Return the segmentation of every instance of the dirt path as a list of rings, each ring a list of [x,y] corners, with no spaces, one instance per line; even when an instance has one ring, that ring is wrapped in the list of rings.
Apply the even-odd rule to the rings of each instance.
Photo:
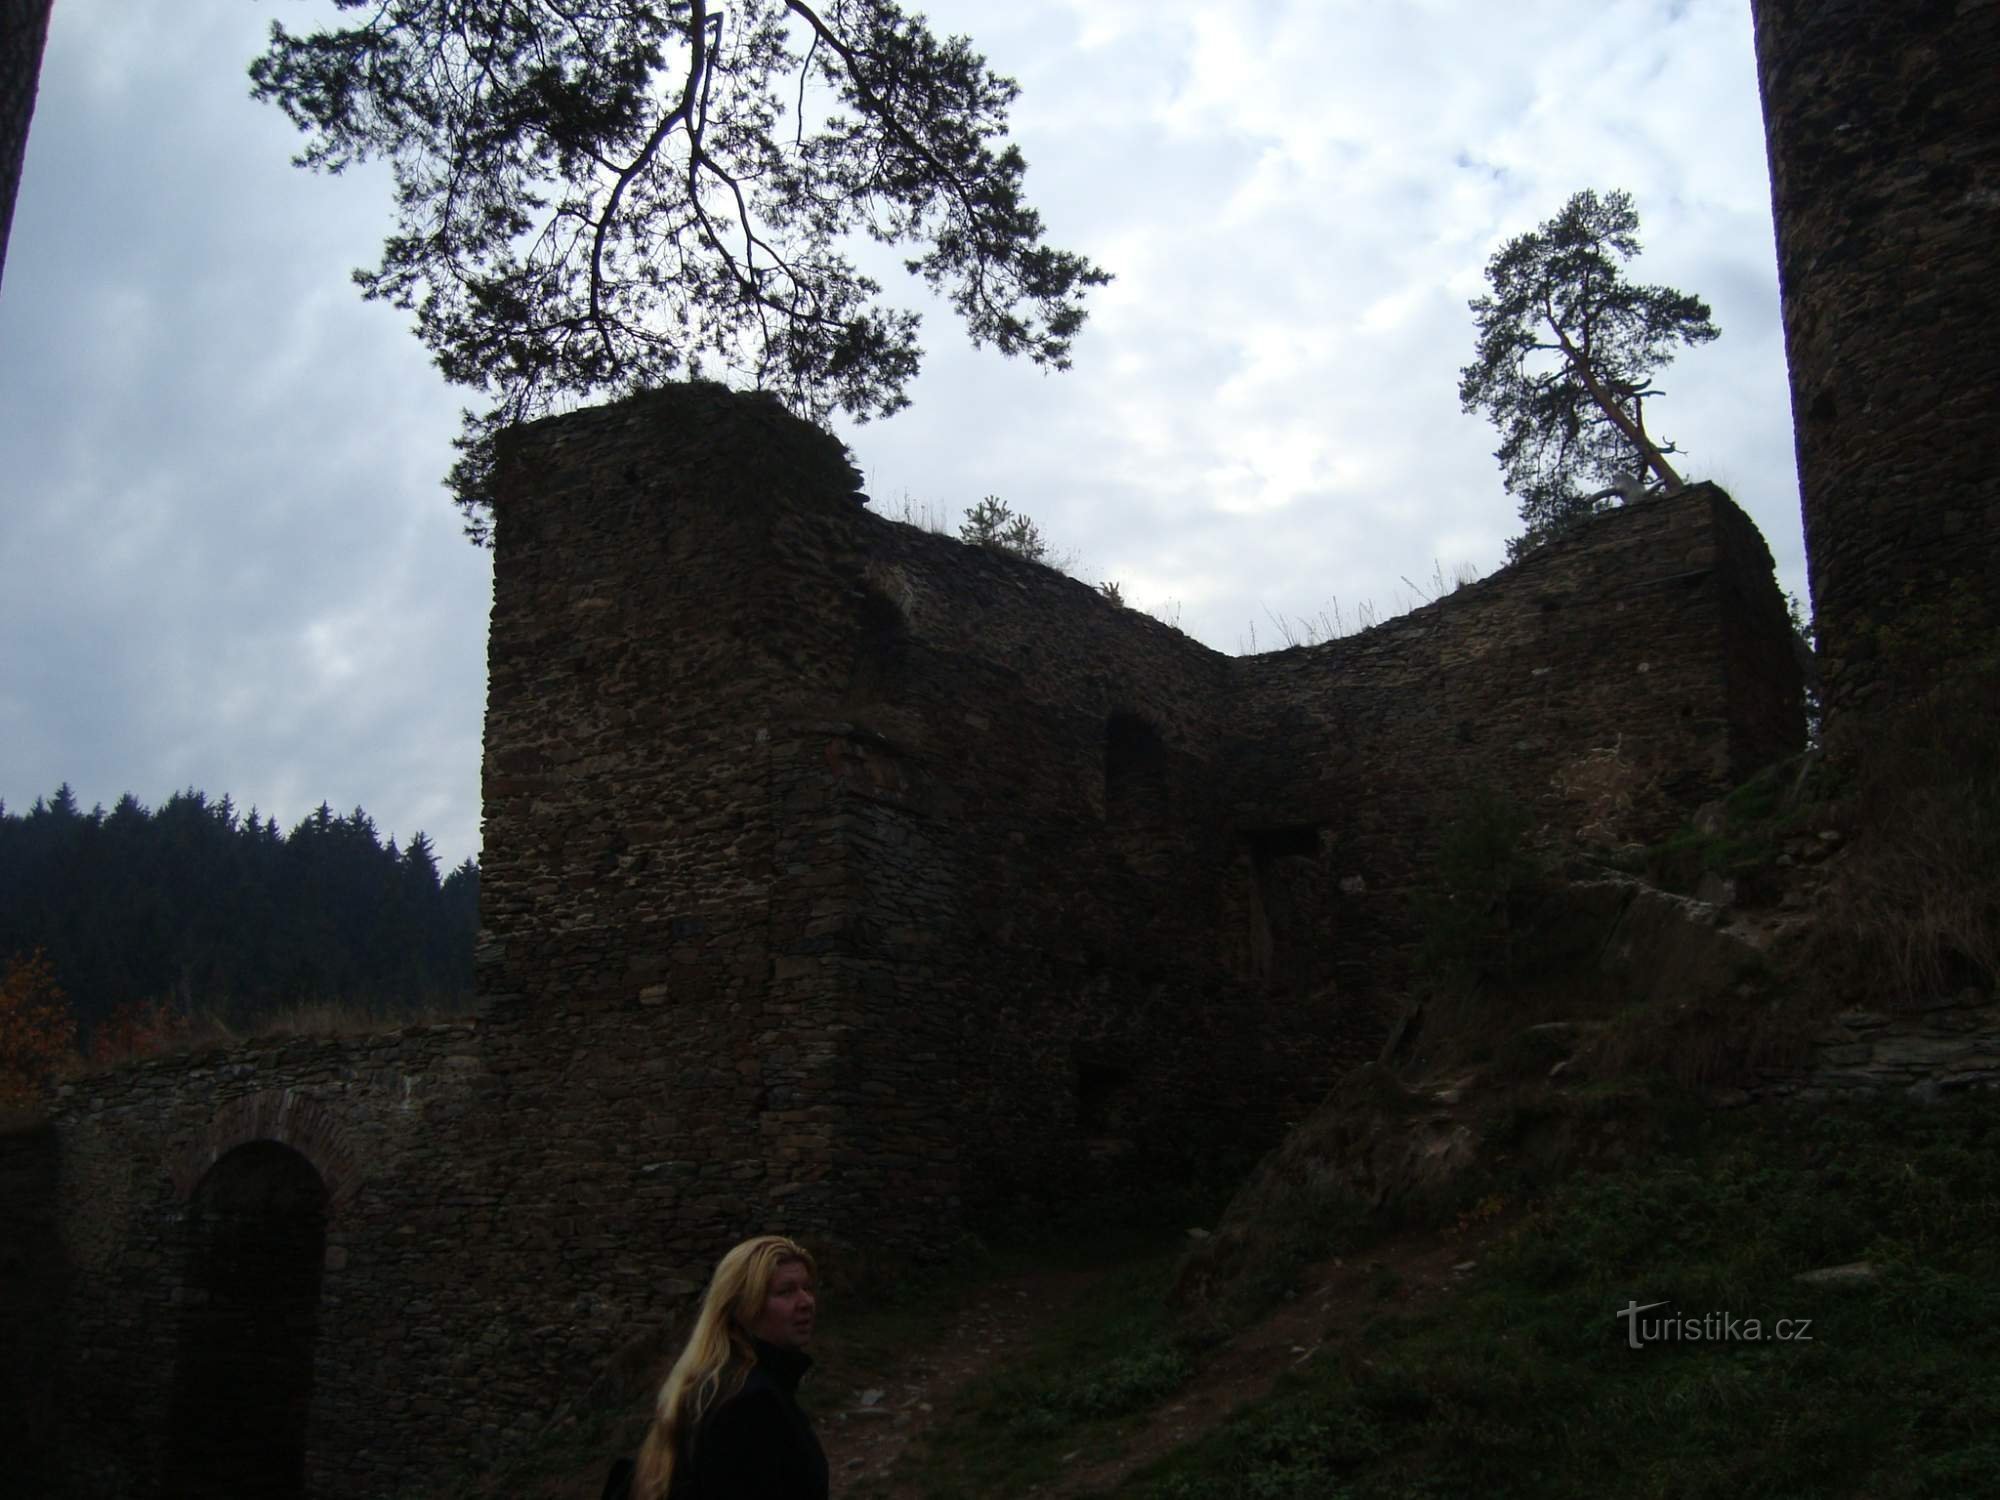
[[[921,1491],[895,1470],[899,1459],[968,1384],[1004,1364],[1013,1353],[1028,1346],[1040,1331],[1058,1322],[1098,1278],[1099,1273],[1079,1271],[1035,1271],[988,1283],[954,1311],[936,1345],[910,1354],[882,1384],[874,1402],[855,1403],[822,1419],[819,1434],[828,1457],[834,1495],[860,1491],[883,1500],[921,1500]]]
[[[1286,1371],[1338,1355],[1354,1332],[1384,1307],[1418,1305],[1447,1291],[1475,1264],[1500,1227],[1490,1222],[1469,1230],[1394,1237],[1358,1257],[1329,1260],[1303,1271],[1298,1284],[1307,1290],[1203,1357],[1195,1378],[1161,1407],[1130,1420],[1116,1454],[1093,1462],[1080,1455],[1058,1484],[1029,1492],[1052,1500],[1078,1500],[1110,1491],[1140,1468],[1225,1421],[1234,1410],[1265,1395]],[[1103,1273],[1031,1272],[982,1287],[953,1317],[935,1346],[914,1352],[887,1377],[874,1401],[831,1413],[820,1425],[837,1496],[861,1495],[870,1500],[927,1500],[915,1477],[900,1472],[899,1461],[971,1382],[996,1369],[1061,1321]]]
[[[1337,1356],[1368,1318],[1389,1306],[1418,1304],[1447,1290],[1469,1270],[1495,1231],[1485,1226],[1461,1235],[1432,1233],[1391,1238],[1358,1257],[1333,1259],[1307,1268],[1298,1279],[1303,1292],[1205,1356],[1194,1378],[1163,1406],[1143,1415],[1115,1456],[1074,1468],[1050,1494],[1051,1500],[1074,1500],[1107,1493],[1148,1464],[1221,1424],[1237,1409],[1265,1396],[1286,1372]]]

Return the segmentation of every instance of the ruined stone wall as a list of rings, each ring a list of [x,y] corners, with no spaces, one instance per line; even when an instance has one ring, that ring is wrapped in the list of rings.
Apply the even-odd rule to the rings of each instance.
[[[1232,661],[1056,572],[870,515],[840,445],[763,399],[686,386],[523,428],[502,444],[486,751],[479,1019],[345,1040],[272,1042],[144,1064],[72,1083],[41,1155],[4,1178],[55,1202],[61,1409],[53,1447],[75,1493],[155,1494],[185,1357],[196,1213],[211,1169],[268,1140],[308,1161],[328,1204],[306,1447],[310,1495],[383,1496],[503,1459],[626,1345],[682,1311],[723,1248],[767,1228],[802,1234],[835,1266],[942,1250],[965,1226],[1152,1190],[1261,1150],[1382,1039],[1394,907],[1419,880],[1450,794],[1489,781],[1573,832],[1576,758],[1611,747],[1614,777],[1586,801],[1622,835],[1647,832],[1793,741],[1797,697],[1767,639],[1776,598],[1767,554],[1729,503],[1709,491],[1627,509],[1408,620],[1321,648]]]
[[[328,1204],[306,1450],[308,1496],[387,1496],[477,1472],[503,1459],[587,1387],[619,1349],[664,1327],[698,1291],[720,1249],[763,1226],[775,1165],[748,1184],[725,1152],[697,1153],[691,1136],[643,1128],[655,1101],[680,1086],[693,1095],[734,1070],[653,1045],[654,1009],[619,1015],[579,1012],[555,998],[534,1026],[491,1018],[349,1038],[264,1042],[125,1066],[66,1086],[53,1130],[1,1152],[10,1178],[51,1178],[58,1263],[35,1276],[62,1336],[40,1379],[56,1417],[30,1447],[64,1482],[49,1493],[158,1495],[175,1402],[191,1398],[182,1317],[193,1289],[190,1199],[216,1162],[247,1141],[276,1141],[299,1152],[324,1182]]]
[[[1972,989],[1933,997],[1917,1008],[1891,1012],[1854,1008],[1838,1013],[1814,1040],[1809,1057],[1798,1068],[1768,1071],[1754,1086],[1724,1091],[1717,1102],[1730,1107],[1761,1100],[1838,1098],[1878,1093],[1902,1093],[1928,1102],[1965,1089],[2000,1089],[2000,1005],[1989,992]]]
[[[2000,408],[2000,295],[1993,272],[2000,218],[2000,6],[1958,0],[1753,0],[1809,565],[1832,732],[1891,675],[1920,690],[1939,666],[1985,651],[2000,620],[2000,468],[1992,459],[1994,411]],[[1899,663],[1883,661],[1898,626],[1937,645]]]
[[[645,1011],[678,1072],[622,1130],[687,1139],[692,1155],[731,1162],[749,1203],[780,1206],[793,1226],[866,1231],[877,1243],[922,1252],[965,1216],[998,1212],[1031,1184],[1044,1200],[1102,1182],[1138,1149],[1175,1161],[1218,1132],[1248,1151],[1336,1069],[1334,1012],[1306,1024],[1265,985],[1242,987],[1217,927],[1231,848],[1212,801],[1224,658],[1052,571],[868,515],[839,446],[762,400],[685,387],[524,431],[504,461],[488,728],[485,990],[498,1014],[533,1016],[556,996],[584,1019]]]
[[[843,911],[838,852],[820,819],[799,815],[792,787],[816,747],[789,730],[790,703],[819,649],[777,540],[781,517],[860,508],[840,446],[766,402],[688,387],[677,402],[628,402],[527,429],[502,454],[486,739],[480,991],[493,1017],[516,1017],[541,1034],[568,1071],[544,1070],[532,1105],[573,1179],[613,1202],[627,1186],[601,1142],[642,1143],[657,1156],[702,1163],[711,1185],[658,1230],[667,1253],[705,1251],[783,1195],[802,1224],[818,1226],[835,1150],[868,1150],[859,1138],[837,1144],[819,1090],[838,1042],[842,995],[821,989],[800,948]],[[913,1202],[912,1219],[938,1207]]]
[[[489,1242],[515,1249],[528,1205],[508,1200],[502,1167],[510,1143],[496,1127],[498,1085],[470,1024],[422,1027],[365,1039],[273,1042],[135,1064],[66,1085],[49,1147],[65,1261],[62,1355],[46,1373],[60,1412],[50,1449],[74,1493],[158,1494],[175,1404],[204,1394],[182,1389],[181,1335],[189,1304],[189,1197],[218,1158],[251,1141],[277,1141],[299,1152],[321,1177],[328,1205],[307,1459],[310,1494],[387,1494],[414,1472],[437,1473],[440,1445],[475,1446],[510,1400],[545,1403],[534,1372],[511,1363],[526,1352],[507,1329],[513,1299],[494,1295],[498,1266],[478,1253]],[[468,1379],[483,1353],[507,1354]],[[524,1274],[554,1270],[520,1261]]]
[[[1799,703],[1768,553],[1740,512],[1710,488],[1614,514],[1490,581],[1352,641],[1231,661],[1049,569],[884,520],[863,510],[839,446],[764,399],[680,387],[523,430],[504,462],[487,746],[489,953],[481,984],[501,1014],[559,1001],[582,1016],[651,1010],[663,1045],[691,1061],[620,1131],[690,1139],[692,1155],[729,1162],[748,1204],[782,1204],[789,1222],[922,1250],[943,1223],[1010,1211],[1023,1192],[1054,1199],[1187,1167],[1198,1146],[1254,1150],[1381,1042],[1384,951],[1456,793],[1487,784],[1609,842],[1655,834],[1748,771],[1798,745]]]
[[[1234,662],[1227,814],[1238,827],[1308,825],[1319,831],[1335,895],[1331,920],[1308,941],[1346,973],[1375,969],[1409,919],[1411,891],[1423,882],[1440,832],[1471,798],[1490,794],[1528,809],[1546,842],[1599,848],[1658,839],[1695,807],[1802,744],[1802,698],[1769,552],[1753,525],[1723,492],[1707,485],[1607,513],[1500,573],[1358,636]]]
[[[862,515],[844,545],[884,630],[864,647],[855,692],[824,726],[828,755],[854,756],[855,770],[825,790],[849,815],[860,921],[849,951],[875,993],[892,1047],[899,1017],[943,1011],[952,1021],[934,1059],[972,1132],[956,1127],[975,1217],[1008,1210],[1020,1193],[1046,1199],[1102,1189],[1146,1163],[1150,1181],[1204,1145],[1250,1148],[1282,1125],[1282,1111],[1332,1069],[1333,1014],[1301,1015],[1297,997],[1278,997],[1231,964],[1219,925],[1232,850],[1214,795],[1223,657],[1049,569]]]

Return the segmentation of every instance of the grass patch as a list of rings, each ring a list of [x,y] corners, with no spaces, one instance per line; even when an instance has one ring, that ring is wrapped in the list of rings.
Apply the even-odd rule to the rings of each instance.
[[[834,1414],[860,1406],[860,1391],[896,1387],[896,1372],[936,1347],[948,1320],[994,1285],[1028,1272],[1089,1272],[1105,1278],[1049,1345],[1004,1360],[1005,1372],[963,1393],[946,1424],[951,1452],[913,1459],[935,1496],[1013,1496],[1013,1474],[1053,1474],[1065,1453],[1121,1417],[1151,1405],[1187,1379],[1194,1365],[1169,1339],[1164,1292],[1178,1246],[1163,1249],[1158,1230],[1112,1228],[1087,1236],[1029,1236],[993,1247],[969,1239],[943,1264],[871,1264],[847,1290],[831,1283],[821,1301],[822,1331],[812,1346],[814,1370],[797,1395],[824,1435]],[[554,1415],[543,1431],[496,1467],[463,1475],[409,1500],[498,1500],[502,1495],[594,1496],[613,1457],[635,1451],[647,1427],[653,1391],[680,1349],[679,1336],[661,1336],[648,1369],[609,1374]],[[866,1500],[869,1480],[841,1476],[841,1496]]]
[[[1176,1392],[1194,1372],[1195,1358],[1176,1338],[1167,1302],[1179,1246],[1136,1247],[1130,1241],[1099,1246],[1075,1265],[1101,1273],[1087,1296],[1051,1335],[959,1394],[921,1448],[903,1460],[902,1474],[938,1500],[1018,1495],[1057,1478],[1065,1457],[1081,1450],[1094,1458],[1115,1451],[1124,1422]],[[853,1491],[858,1500],[872,1493],[864,1483]],[[928,1336],[938,1335],[934,1318]]]
[[[1334,1184],[1298,1185],[1260,1205],[1245,1234],[1205,1243],[1186,1254],[1179,1280],[1186,1309],[1182,1322],[1185,1338],[1197,1346],[1215,1345],[1298,1293],[1300,1275],[1311,1263],[1336,1254],[1354,1254],[1368,1247],[1395,1226],[1382,1215],[1375,1214],[1351,1192]]]
[[[1958,1496],[1989,1481],[2000,1455],[2000,1121],[1986,1098],[1921,1109],[1903,1104],[1737,1116],[1713,1122],[1690,1147],[1618,1176],[1573,1179],[1491,1255],[1463,1294],[1422,1314],[1381,1314],[1359,1331],[1342,1359],[1326,1361],[1203,1442],[1177,1453],[1118,1492],[1151,1500],[1322,1500],[1431,1496],[1637,1497]],[[1651,1316],[1733,1315],[1739,1335],[1629,1345],[1621,1307],[1664,1301]],[[1800,1283],[1799,1273],[1856,1260],[1872,1264],[1874,1279],[1844,1286]],[[1779,1319],[1809,1320],[1806,1339],[1772,1340]],[[1764,1340],[1741,1336],[1749,1318],[1758,1318]]]
[[[1676,894],[1694,894],[1707,874],[1737,882],[1747,902],[1759,905],[1775,891],[1778,862],[1787,841],[1811,831],[1822,810],[1800,795],[1801,783],[1811,764],[1802,756],[1765,768],[1727,794],[1699,828],[1691,824],[1655,845],[1610,859],[1611,863]]]
[[[1124,1354],[1114,1354],[1083,1370],[1058,1377],[1046,1389],[1025,1392],[1020,1412],[1005,1423],[1017,1434],[1030,1437],[1057,1436],[1084,1423],[1145,1410],[1184,1385],[1195,1367],[1189,1355],[1166,1338],[1155,1336],[1140,1347]]]

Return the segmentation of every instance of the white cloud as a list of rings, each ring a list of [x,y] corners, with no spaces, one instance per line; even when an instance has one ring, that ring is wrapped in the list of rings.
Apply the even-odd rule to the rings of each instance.
[[[1588,0],[1194,3],[1190,0],[929,0],[935,28],[966,35],[1024,90],[1015,112],[1034,201],[1056,241],[1114,270],[1062,377],[970,350],[951,312],[888,270],[890,296],[924,308],[931,355],[910,413],[843,430],[880,501],[963,505],[997,492],[1143,607],[1179,602],[1181,626],[1221,650],[1272,643],[1270,618],[1391,608],[1438,569],[1495,568],[1515,521],[1491,457],[1492,432],[1458,410],[1456,383],[1486,256],[1585,186],[1633,190],[1646,223],[1638,275],[1708,296],[1725,337],[1674,366],[1659,416],[1701,473],[1723,474],[1766,531],[1790,587],[1804,580],[1749,19],[1739,0]],[[451,863],[475,849],[488,559],[467,547],[440,488],[458,408],[393,310],[360,303],[346,271],[373,258],[388,215],[381,176],[310,177],[285,165],[298,139],[277,111],[249,102],[243,72],[268,19],[239,0],[66,0],[57,10],[0,307],[1,628],[37,646],[0,669],[0,737],[12,750],[0,792],[17,808],[69,778],[87,802],[195,784],[295,822],[320,801],[367,808],[385,832],[426,827]]]

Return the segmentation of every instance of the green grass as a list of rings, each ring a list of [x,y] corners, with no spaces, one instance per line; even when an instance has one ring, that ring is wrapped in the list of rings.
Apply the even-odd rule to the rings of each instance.
[[[1204,1441],[1173,1455],[1118,1493],[1150,1500],[1287,1500],[1468,1495],[1541,1497],[1945,1497],[1970,1493],[2000,1471],[2000,1115],[1987,1097],[1932,1107],[1874,1106],[1717,1121],[1695,1147],[1622,1175],[1575,1179],[1483,1264],[1464,1293],[1419,1315],[1374,1315],[1341,1358],[1324,1362]],[[1810,1340],[1628,1343],[1620,1307],[1663,1300],[1691,1321],[1706,1313],[1809,1321]],[[1876,1281],[1847,1287],[1802,1284],[1797,1273],[1865,1258],[1879,1269]]]
[[[1056,1335],[962,1397],[948,1422],[949,1452],[913,1460],[937,1496],[1013,1495],[1008,1481],[985,1488],[988,1475],[1052,1474],[1081,1435],[1102,1434],[1118,1417],[1151,1405],[1188,1377],[1194,1364],[1172,1341],[1165,1295],[1177,1262],[1182,1233],[1143,1223],[1100,1225],[1088,1234],[1052,1229],[996,1244],[967,1239],[942,1265],[878,1267],[866,1287],[822,1296],[822,1331],[812,1348],[816,1368],[800,1392],[801,1404],[819,1420],[858,1404],[859,1393],[871,1387],[895,1388],[901,1367],[914,1354],[933,1352],[962,1309],[993,1286],[1030,1272],[1076,1272],[1099,1278]],[[612,1456],[633,1451],[644,1434],[648,1402],[631,1393],[602,1400],[583,1399],[521,1450],[494,1466],[412,1493],[406,1500],[486,1500],[503,1495],[593,1495]],[[850,1500],[866,1500],[868,1480],[842,1477],[839,1492]]]
[[[1792,800],[1801,762],[1796,758],[1765,767],[1722,799],[1719,820],[1710,832],[1701,832],[1689,825],[1654,846],[1610,861],[1669,890],[1691,895],[1705,873],[1757,883],[1764,880],[1782,852],[1786,840],[1812,829],[1811,804]]]
[[[1386,1264],[1330,1328],[1326,1349],[1229,1422],[1137,1474],[1116,1493],[1125,1500],[1388,1500],[1475,1495],[1496,1500],[1782,1500],[1840,1496],[1924,1500],[1980,1493],[2000,1470],[2000,1117],[1987,1094],[1922,1107],[1894,1101],[1661,1117],[1630,1169],[1565,1177],[1448,1297],[1413,1308],[1399,1300],[1395,1268]],[[1187,1338],[1167,1303],[1181,1248],[1157,1233],[1117,1232],[971,1254],[831,1312],[811,1389],[828,1412],[938,1340],[967,1300],[1022,1270],[1088,1272],[1076,1303],[951,1402],[900,1465],[899,1477],[933,1500],[992,1500],[1020,1495],[1125,1450],[1140,1423],[1200,1378],[1203,1342]],[[538,1476],[597,1474],[631,1413],[596,1412],[547,1437],[533,1458],[453,1494],[539,1493]],[[1629,1347],[1621,1307],[1659,1302],[1659,1315],[1810,1320],[1806,1340],[1686,1339]],[[1798,1273],[1857,1260],[1877,1268],[1872,1282],[1828,1286],[1798,1282]],[[841,1482],[847,1500],[880,1493],[857,1476]],[[1619,1117],[1637,1098],[1628,1091],[1606,1105]]]
[[[1194,1357],[1177,1339],[1165,1298],[1179,1258],[1179,1245],[1140,1247],[1130,1240],[1115,1244],[1098,1243],[1088,1263],[1101,1273],[1074,1311],[1034,1347],[1024,1350],[958,1396],[919,1450],[904,1460],[903,1473],[938,1500],[983,1496],[1014,1496],[1060,1475],[1065,1457],[1081,1451],[1095,1458],[1116,1450],[1126,1419],[1168,1399],[1194,1373]],[[866,1500],[868,1487],[855,1488],[855,1500]]]

